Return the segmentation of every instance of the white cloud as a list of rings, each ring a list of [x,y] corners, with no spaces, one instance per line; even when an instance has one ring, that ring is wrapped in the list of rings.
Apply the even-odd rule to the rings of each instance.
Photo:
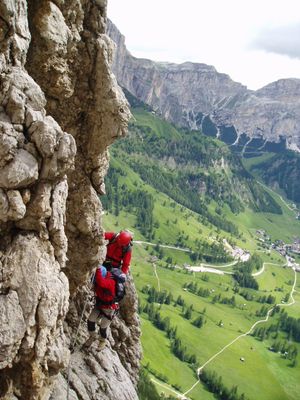
[[[300,23],[299,0],[236,0],[150,0],[108,0],[108,15],[126,38],[127,49],[135,56],[162,61],[179,62],[190,61],[204,63],[215,66],[218,71],[229,74],[231,78],[246,85],[251,89],[255,89],[280,78],[296,77],[300,78],[300,60],[289,58],[299,45],[300,35],[295,36],[295,31],[285,29],[285,40],[281,43],[277,40],[276,50],[270,48],[275,33],[281,26],[292,27]],[[290,42],[289,50],[284,52],[287,46]]]
[[[295,25],[282,26],[270,28],[266,28],[260,32],[253,42],[253,47],[265,50],[265,51],[279,54],[286,55],[292,58],[296,58],[300,59],[300,23]]]

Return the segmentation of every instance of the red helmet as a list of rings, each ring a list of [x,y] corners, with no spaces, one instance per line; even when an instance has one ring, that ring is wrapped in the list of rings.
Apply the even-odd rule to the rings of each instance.
[[[122,247],[127,246],[129,245],[132,239],[132,234],[126,231],[122,231],[117,235],[116,240],[117,244]]]

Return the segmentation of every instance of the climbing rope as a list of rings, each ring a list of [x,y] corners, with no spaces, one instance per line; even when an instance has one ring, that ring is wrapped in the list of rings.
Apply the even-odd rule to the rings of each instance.
[[[71,354],[76,350],[75,349],[79,331],[83,318],[86,308],[88,301],[88,297],[87,297],[82,311],[78,326],[76,332],[75,337],[71,343],[71,348],[70,350]],[[70,356],[70,357],[67,370],[67,400],[69,400],[69,396],[70,384],[69,385],[70,379],[71,359],[71,355]],[[90,288],[91,291],[94,280],[96,271],[95,269],[94,271],[90,281],[89,290]]]

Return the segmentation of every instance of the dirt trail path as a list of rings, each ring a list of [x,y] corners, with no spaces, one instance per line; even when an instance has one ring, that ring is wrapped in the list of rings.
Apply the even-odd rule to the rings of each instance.
[[[274,309],[274,308],[278,306],[281,307],[287,307],[291,306],[295,304],[295,300],[293,296],[297,282],[297,274],[294,268],[294,282],[290,293],[290,297],[291,301],[289,303],[285,304],[280,304],[282,303],[277,304],[270,309],[267,313],[266,318],[263,319],[255,322],[251,327],[246,333],[240,335],[226,345],[209,359],[200,367],[197,370],[197,375],[199,376],[204,368],[205,367],[212,361],[221,354],[228,348],[240,339],[248,335],[253,331],[256,326],[260,324],[268,321],[271,313]],[[198,380],[193,386],[184,393],[183,394],[184,396],[191,392],[198,384],[200,381]]]
[[[160,280],[157,272],[157,268],[155,263],[151,264],[153,265],[154,273],[157,279],[158,289],[159,293],[161,289],[160,286]]]
[[[290,211],[294,211],[296,213],[297,210],[296,210],[291,207],[290,206],[283,198],[280,194],[276,192],[269,187],[265,185],[259,181],[257,179],[257,183],[264,187],[265,189],[269,190],[273,193],[279,197],[284,204]]]
[[[254,273],[251,274],[253,275],[251,276],[256,277],[262,274],[265,270],[265,266],[270,265],[281,266],[283,267],[287,265],[287,263],[283,265],[281,264],[274,263],[268,262],[264,262],[262,268],[258,271]]]
[[[155,383],[165,389],[166,389],[172,393],[174,393],[177,397],[178,398],[183,400],[187,400],[189,399],[182,394],[174,389],[170,386],[162,383],[154,378],[151,378],[151,381]]]
[[[293,296],[294,292],[299,292],[295,289],[297,282],[297,276],[294,268],[294,281],[293,286],[290,293],[290,297],[291,301],[287,304],[283,304],[279,303],[272,307],[268,312],[265,319],[260,320],[256,321],[246,333],[240,335],[233,340],[216,353],[201,366],[197,370],[197,375],[200,375],[201,371],[211,362],[237,341],[242,338],[245,337],[251,333],[257,325],[268,321],[271,313],[276,306],[285,307],[293,305],[295,301]],[[192,391],[196,387],[200,381],[198,379],[193,386],[184,393],[176,391],[170,387],[161,383],[153,378],[151,380],[160,386],[176,394],[178,398],[183,400],[189,398],[185,396]],[[251,275],[255,277],[261,275],[265,270],[266,265],[271,265],[282,266],[279,264],[267,262],[264,262],[262,268],[256,272]],[[201,264],[201,267],[207,269],[204,267],[225,268],[235,265],[239,261],[234,261],[228,264],[220,266],[205,264]],[[155,263],[152,263],[153,267],[154,273],[156,277],[158,286],[158,291],[162,290],[161,289],[160,284],[160,280],[157,271],[157,267]],[[160,247],[165,247],[183,251],[189,251],[191,250],[176,247],[172,246],[160,245]],[[157,244],[141,241],[136,241],[133,243],[141,244],[145,244],[153,246],[156,246]],[[199,267],[192,267],[195,268],[201,268]],[[211,272],[208,269],[207,272]]]

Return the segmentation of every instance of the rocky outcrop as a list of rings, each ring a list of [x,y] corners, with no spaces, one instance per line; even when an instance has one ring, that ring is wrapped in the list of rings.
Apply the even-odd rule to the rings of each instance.
[[[66,381],[69,376],[71,398],[110,399],[137,399],[135,390],[141,353],[139,341],[139,328],[136,297],[133,283],[129,282],[128,306],[113,327],[110,346],[100,355],[95,352],[90,355],[79,349],[87,336],[85,321],[90,306],[89,289],[85,286],[93,269],[104,257],[105,247],[102,239],[101,204],[98,196],[105,192],[104,179],[109,163],[108,146],[117,138],[125,135],[130,114],[127,103],[110,70],[114,46],[106,34],[106,0],[27,0],[3,0],[0,7],[0,234],[0,399],[52,399],[66,398]],[[69,347],[77,332],[77,342],[74,353],[70,356]],[[81,315],[84,323],[79,324]]]
[[[193,129],[202,129],[205,134],[219,137],[227,143],[236,145],[237,149],[242,152],[249,152],[267,150],[276,151],[287,147],[300,152],[300,79],[286,79],[275,82],[257,91],[251,91],[239,83],[232,81],[228,75],[217,72],[213,66],[188,62],[181,64],[154,62],[150,60],[135,58],[127,51],[124,38],[111,21],[108,26],[108,33],[117,45],[117,54],[113,65],[113,69],[121,86],[125,88],[140,100],[152,107],[154,111],[176,125]]]
[[[139,321],[137,314],[137,295],[131,278],[127,284],[126,296],[122,303],[119,318],[115,318],[112,323],[108,346],[101,352],[98,351],[98,344],[96,340],[86,351],[82,345],[83,339],[87,339],[87,334],[85,326],[80,325],[78,335],[79,343],[75,344],[74,351],[71,357],[69,369],[65,370],[60,374],[53,391],[50,400],[65,400],[69,391],[69,398],[73,400],[101,400],[139,400],[134,388],[138,381],[139,364],[141,356],[141,349],[139,341],[140,334]],[[78,322],[77,310],[74,301],[70,308],[70,314],[69,319],[73,318]],[[91,308],[91,304],[89,303],[86,310],[88,315]],[[73,338],[77,336],[73,334]]]

